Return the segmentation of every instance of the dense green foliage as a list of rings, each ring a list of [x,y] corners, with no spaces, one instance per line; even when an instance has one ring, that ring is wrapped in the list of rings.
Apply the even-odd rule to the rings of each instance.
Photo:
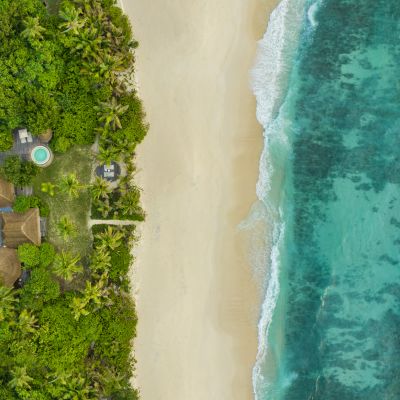
[[[133,70],[133,55],[131,51],[138,45],[132,38],[129,21],[119,8],[113,5],[114,1],[88,0],[66,0],[61,3],[59,15],[50,15],[41,0],[2,0],[0,7],[0,72],[0,134],[1,150],[11,147],[11,130],[26,125],[35,136],[50,128],[54,131],[53,147],[56,151],[65,152],[74,144],[87,144],[93,142],[96,128],[106,131],[116,129],[115,108],[106,106],[110,103],[126,111],[120,118],[121,130],[114,137],[105,132],[105,138],[121,151],[128,141],[133,146],[142,140],[148,128],[144,123],[142,105],[134,92],[130,93],[126,91],[124,80],[118,74]]]
[[[26,268],[30,268],[38,266],[40,261],[40,251],[39,247],[36,246],[29,243],[21,244],[18,248],[18,257],[20,261]]]
[[[0,168],[0,173],[7,181],[11,182],[17,186],[23,187],[29,185],[32,181],[35,176],[39,173],[39,168],[31,162],[22,160],[17,156],[10,156],[5,160],[4,165]]]
[[[58,298],[60,294],[60,286],[58,282],[54,280],[48,269],[42,267],[40,268],[35,268],[31,273],[29,280],[24,286],[21,292],[21,297],[20,301],[22,306],[28,307],[34,310],[39,310],[47,302]]]
[[[2,177],[20,186],[33,184],[35,196],[18,196],[13,210],[22,212],[32,207],[39,207],[42,215],[49,215],[47,242],[38,247],[25,244],[18,248],[18,257],[30,276],[19,290],[0,288],[0,399],[52,400],[57,399],[96,400],[100,399],[135,400],[139,394],[129,385],[133,367],[131,342],[136,333],[136,315],[134,305],[129,295],[128,271],[134,228],[116,228],[100,226],[92,236],[88,229],[87,220],[91,201],[97,201],[110,208],[111,217],[143,220],[144,213],[140,206],[140,190],[129,180],[134,168],[130,160],[137,143],[142,141],[147,131],[142,105],[135,92],[130,91],[135,49],[137,45],[133,38],[129,21],[112,0],[64,0],[58,5],[51,1],[53,14],[49,13],[41,0],[0,0],[0,134],[0,150],[10,149],[12,129],[24,126],[35,136],[51,128],[54,135],[50,144],[56,153],[53,165],[40,171],[34,165],[14,157],[6,161],[1,170]],[[118,161],[126,165],[127,175],[122,177],[113,195],[109,188],[90,186],[92,156],[88,150],[97,135],[99,139],[99,160]],[[64,235],[67,220],[75,226],[74,235]]]
[[[80,257],[62,252],[57,254],[53,246],[47,243],[37,246],[26,244],[19,246],[18,255],[25,269],[30,270],[30,278],[19,292],[0,287],[0,350],[3,356],[0,360],[0,395],[10,399],[58,399],[60,395],[68,397],[78,390],[82,399],[97,399],[101,396],[108,396],[112,399],[137,399],[137,393],[128,385],[132,370],[131,341],[135,334],[137,321],[133,303],[128,293],[126,276],[130,259],[130,243],[134,228],[112,228],[104,225],[95,227],[93,259],[82,277],[82,266],[76,269]],[[111,256],[101,265],[101,257],[95,261],[95,255],[105,251]],[[15,386],[13,382],[18,370],[20,382]]]
[[[36,196],[27,196],[21,195],[17,196],[13,206],[13,210],[21,213],[26,211],[31,208],[39,208],[40,214],[41,216],[46,217],[48,216],[50,211],[49,207],[46,202],[42,199]]]

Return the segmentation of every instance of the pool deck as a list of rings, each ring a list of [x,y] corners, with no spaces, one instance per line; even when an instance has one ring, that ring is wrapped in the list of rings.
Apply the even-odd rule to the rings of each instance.
[[[7,157],[16,155],[20,156],[23,160],[30,160],[30,156],[31,150],[35,147],[39,145],[46,146],[45,144],[40,141],[39,137],[33,136],[32,134],[32,142],[28,143],[22,143],[19,138],[18,131],[13,133],[13,145],[12,149],[4,152],[0,152],[0,165],[2,165]]]

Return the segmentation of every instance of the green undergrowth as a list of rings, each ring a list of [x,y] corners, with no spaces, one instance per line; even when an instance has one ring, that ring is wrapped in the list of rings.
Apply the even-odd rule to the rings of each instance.
[[[89,185],[91,179],[91,175],[93,159],[89,146],[74,146],[71,150],[64,154],[58,154],[51,165],[43,170],[35,179],[33,183],[35,195],[42,199],[48,206],[50,210],[48,219],[47,234],[46,239],[60,250],[67,250],[79,253],[83,258],[88,256],[90,252],[92,239],[88,227],[88,221],[90,210],[90,194],[88,190],[80,190],[78,198],[72,198],[67,194],[56,191],[54,197],[40,191],[42,183],[50,182],[57,185],[64,176],[71,173],[75,174],[82,185]],[[75,232],[66,240],[61,237],[57,226],[62,216],[67,217],[75,227]]]

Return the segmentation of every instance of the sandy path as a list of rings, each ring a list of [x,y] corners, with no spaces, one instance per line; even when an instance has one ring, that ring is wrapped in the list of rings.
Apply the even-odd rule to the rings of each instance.
[[[255,185],[258,174],[258,161],[262,143],[261,129],[255,118],[255,102],[249,87],[249,71],[254,60],[256,43],[265,30],[267,11],[271,11],[271,5],[265,0],[123,0],[123,7],[132,20],[136,37],[141,45],[137,53],[137,76],[140,94],[144,102],[151,127],[148,137],[138,150],[139,183],[144,189],[144,205],[148,215],[142,230],[142,239],[138,249],[135,274],[138,296],[137,304],[139,317],[138,336],[135,345],[137,363],[137,383],[141,389],[143,400],[244,400],[252,398],[251,372],[256,352],[256,327],[258,312],[258,296],[236,229],[237,224],[245,217],[255,197]]]

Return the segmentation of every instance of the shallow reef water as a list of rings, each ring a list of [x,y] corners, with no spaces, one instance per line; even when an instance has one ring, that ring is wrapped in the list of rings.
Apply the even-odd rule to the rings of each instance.
[[[268,167],[281,172],[279,182],[271,178],[271,186],[279,184],[279,189],[271,187],[261,200],[267,203],[272,191],[279,191],[280,224],[285,226],[284,235],[278,245],[279,289],[266,335],[266,347],[261,353],[254,380],[256,399],[263,400],[355,400],[400,399],[400,36],[400,2],[393,0],[324,0],[305,2],[297,49],[290,60],[291,70],[287,77],[288,85],[279,108],[266,128],[270,132],[266,141]]]

